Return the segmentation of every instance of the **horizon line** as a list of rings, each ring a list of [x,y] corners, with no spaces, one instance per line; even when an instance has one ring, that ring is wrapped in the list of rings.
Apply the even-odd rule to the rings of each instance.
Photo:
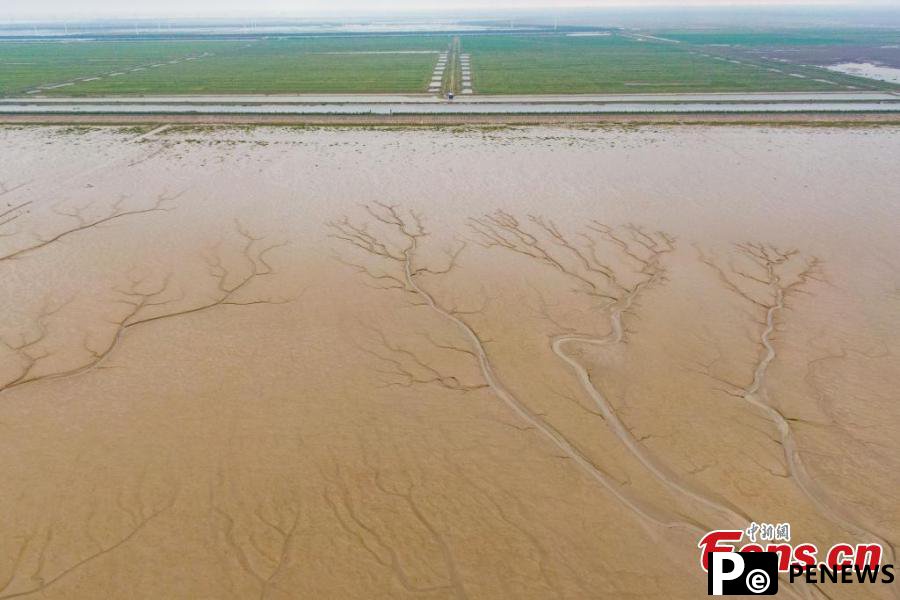
[[[126,9],[74,11],[24,11],[14,14],[0,12],[0,22],[39,20],[50,22],[76,18],[89,19],[134,19],[149,18],[158,19],[201,18],[214,19],[247,18],[292,18],[299,19],[352,18],[361,19],[388,15],[395,16],[422,16],[430,14],[447,18],[451,15],[472,14],[501,14],[505,15],[555,12],[560,13],[580,11],[629,10],[643,11],[696,9],[717,10],[748,10],[838,9],[857,10],[875,9],[900,11],[900,5],[889,0],[874,0],[862,3],[845,0],[826,1],[818,0],[809,1],[797,0],[785,2],[777,0],[763,0],[759,2],[735,2],[724,5],[713,0],[664,1],[645,4],[627,0],[599,5],[591,2],[568,4],[563,6],[553,5],[491,8],[469,4],[461,4],[454,6],[427,6],[417,5],[394,9],[369,8],[364,10],[351,8],[326,10],[314,9],[305,11],[278,9],[259,10],[247,9],[213,10],[207,9],[176,11],[130,11]]]

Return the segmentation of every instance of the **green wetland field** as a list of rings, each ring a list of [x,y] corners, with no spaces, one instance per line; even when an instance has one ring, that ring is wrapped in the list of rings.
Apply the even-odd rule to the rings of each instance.
[[[764,30],[755,29],[751,30],[705,29],[700,30],[682,29],[664,30],[657,32],[659,36],[687,43],[696,44],[756,47],[775,47],[830,46],[834,47],[847,46],[859,47],[869,45],[880,46],[900,43],[900,30],[874,27],[856,29],[824,28],[783,28]]]
[[[464,50],[472,55],[473,85],[478,92],[488,94],[514,94],[682,92],[837,91],[855,88],[877,87],[877,82],[846,76],[821,69],[754,59],[737,59],[719,49],[655,39],[645,34],[617,34],[595,36],[473,36],[464,40]]]
[[[20,43],[0,43],[0,95],[22,95],[40,86],[44,95],[74,96],[181,94],[380,93],[424,92],[440,52],[449,46],[450,38],[445,36],[415,36],[403,37],[370,36],[343,38],[264,38],[244,40],[178,41],[115,41]]]
[[[454,38],[451,34],[369,35],[204,37],[144,38],[0,42],[0,96],[61,96],[65,97],[230,94],[372,93],[426,93],[440,53],[451,47]],[[821,67],[847,54],[848,47],[858,54],[865,42],[887,53],[900,34],[884,30],[868,36],[861,31],[813,30],[796,32],[696,31],[659,31],[596,30],[577,34],[547,32],[537,33],[460,35],[461,52],[471,55],[472,88],[478,94],[663,93],[692,92],[803,92],[900,89],[899,85],[846,75]]]

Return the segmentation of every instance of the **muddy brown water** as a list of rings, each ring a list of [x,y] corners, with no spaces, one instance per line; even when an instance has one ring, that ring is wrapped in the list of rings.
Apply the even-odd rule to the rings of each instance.
[[[0,598],[405,598],[697,598],[706,592],[696,544],[703,531],[789,521],[795,543],[882,542],[890,554],[900,541],[897,353],[900,349],[900,244],[897,239],[900,137],[898,128],[683,127],[649,125],[637,128],[529,127],[473,131],[321,129],[138,128],[2,127],[0,165]],[[889,598],[890,586],[793,587],[784,597]]]

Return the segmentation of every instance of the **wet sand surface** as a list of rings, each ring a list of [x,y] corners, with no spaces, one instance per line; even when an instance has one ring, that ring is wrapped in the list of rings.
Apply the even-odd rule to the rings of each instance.
[[[696,598],[706,595],[696,542],[706,530],[746,527],[749,521],[791,524],[794,543],[881,542],[890,559],[900,541],[900,403],[900,275],[899,128],[647,127],[532,127],[459,131],[259,128],[85,128],[5,126],[1,136],[0,181],[0,598]],[[793,586],[782,597],[889,598],[894,586]]]

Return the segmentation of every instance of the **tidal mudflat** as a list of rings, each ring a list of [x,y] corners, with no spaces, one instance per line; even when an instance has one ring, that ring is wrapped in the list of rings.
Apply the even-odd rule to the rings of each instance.
[[[900,368],[900,173],[898,128],[613,126],[604,128],[402,129],[3,127],[0,134],[0,355],[0,598],[697,598],[706,592],[696,542],[709,529],[743,529],[749,522],[792,523],[792,538],[827,548],[838,542],[879,542],[891,559],[900,541]],[[887,597],[891,586],[785,587],[784,597]]]

